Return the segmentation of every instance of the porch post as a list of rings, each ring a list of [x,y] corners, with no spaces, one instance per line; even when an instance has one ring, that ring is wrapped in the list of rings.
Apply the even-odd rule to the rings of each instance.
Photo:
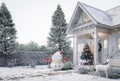
[[[74,49],[73,58],[73,62],[74,66],[77,66],[78,64],[78,47],[77,43],[78,39],[77,36],[74,36]]]
[[[98,63],[98,32],[96,27],[95,26],[94,35],[94,64],[97,65]]]

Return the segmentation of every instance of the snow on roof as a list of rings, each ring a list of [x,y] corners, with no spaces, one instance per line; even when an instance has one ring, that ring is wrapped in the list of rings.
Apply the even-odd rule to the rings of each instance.
[[[99,22],[98,23],[110,26],[119,25],[120,23],[120,6],[107,11],[103,11],[99,9],[93,7],[85,4],[84,3],[80,3],[80,6],[81,4],[83,8],[95,19],[95,21]]]
[[[119,6],[117,7],[116,7],[107,11],[106,11],[109,15],[110,13],[110,15],[112,19],[112,23],[111,21],[112,25],[119,25],[120,23],[120,6]]]
[[[79,1],[76,7],[72,17],[68,25],[66,33],[69,33],[70,35],[71,29],[70,31],[70,27],[72,27],[71,22],[74,21],[74,17],[77,12],[77,9],[80,9],[77,7],[80,7],[91,19],[92,20],[93,20],[96,25],[101,24],[99,25],[104,25],[112,27],[113,26],[119,26],[120,24],[120,6],[116,7],[106,11],[101,10],[96,8],[80,2]]]

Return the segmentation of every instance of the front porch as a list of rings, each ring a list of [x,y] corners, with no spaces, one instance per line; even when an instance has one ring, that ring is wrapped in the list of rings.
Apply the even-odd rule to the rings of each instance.
[[[81,62],[84,62],[84,60],[80,59],[81,53],[83,50],[85,44],[89,45],[91,52],[93,55],[94,59],[93,64],[95,65],[103,63],[105,63],[107,59],[106,56],[106,55],[108,51],[108,46],[107,42],[108,44],[109,33],[110,33],[108,29],[104,28],[97,27],[93,24],[91,25],[87,25],[82,28],[81,26],[76,27],[80,29],[77,29],[77,31],[73,31],[74,33],[74,49],[73,62],[75,66],[84,64]]]
[[[95,65],[99,64],[104,63],[107,61],[107,58],[112,56],[120,58],[120,26],[120,22],[116,24],[115,25],[115,21],[120,21],[115,19],[118,19],[120,17],[120,15],[117,10],[120,8],[118,7],[116,7],[115,10],[113,9],[109,11],[115,12],[114,16],[113,15],[111,12],[106,14],[106,12],[92,7],[88,5],[78,2],[78,4],[76,6],[75,10],[67,27],[66,33],[74,36],[74,48],[73,62],[75,66],[80,65],[82,60],[80,59],[81,53],[83,50],[83,46],[87,43],[90,49],[93,54],[94,60],[93,64]],[[117,14],[119,14],[115,17],[114,17]],[[109,16],[107,15],[109,14]],[[118,18],[117,17],[118,15]],[[116,56],[117,55],[119,56]]]

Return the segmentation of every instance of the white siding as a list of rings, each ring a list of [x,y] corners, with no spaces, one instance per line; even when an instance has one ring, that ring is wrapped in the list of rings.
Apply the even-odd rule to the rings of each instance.
[[[118,38],[120,37],[120,33],[114,32],[116,33],[111,34],[109,37],[109,55],[114,54],[112,53],[117,54],[118,50]],[[116,58],[120,58],[119,56]],[[114,57],[116,56],[115,54]]]

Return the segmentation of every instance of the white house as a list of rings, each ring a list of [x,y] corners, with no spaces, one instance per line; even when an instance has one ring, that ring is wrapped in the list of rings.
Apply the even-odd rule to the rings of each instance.
[[[69,35],[73,35],[74,39],[74,50],[73,61],[74,65],[79,65],[81,61],[80,57],[83,49],[83,45],[87,43],[89,45],[92,52],[94,56],[94,63],[95,65],[106,62],[108,56],[113,56],[111,55],[117,54],[115,55],[119,60],[120,58],[120,57],[118,53],[120,48],[120,6],[116,7],[106,11],[103,11],[99,9],[93,7],[80,2],[78,2],[76,7],[74,11],[70,21],[68,25],[66,33]],[[98,50],[99,48],[99,52]],[[101,44],[98,44],[99,43]],[[100,45],[102,46],[99,46]]]

